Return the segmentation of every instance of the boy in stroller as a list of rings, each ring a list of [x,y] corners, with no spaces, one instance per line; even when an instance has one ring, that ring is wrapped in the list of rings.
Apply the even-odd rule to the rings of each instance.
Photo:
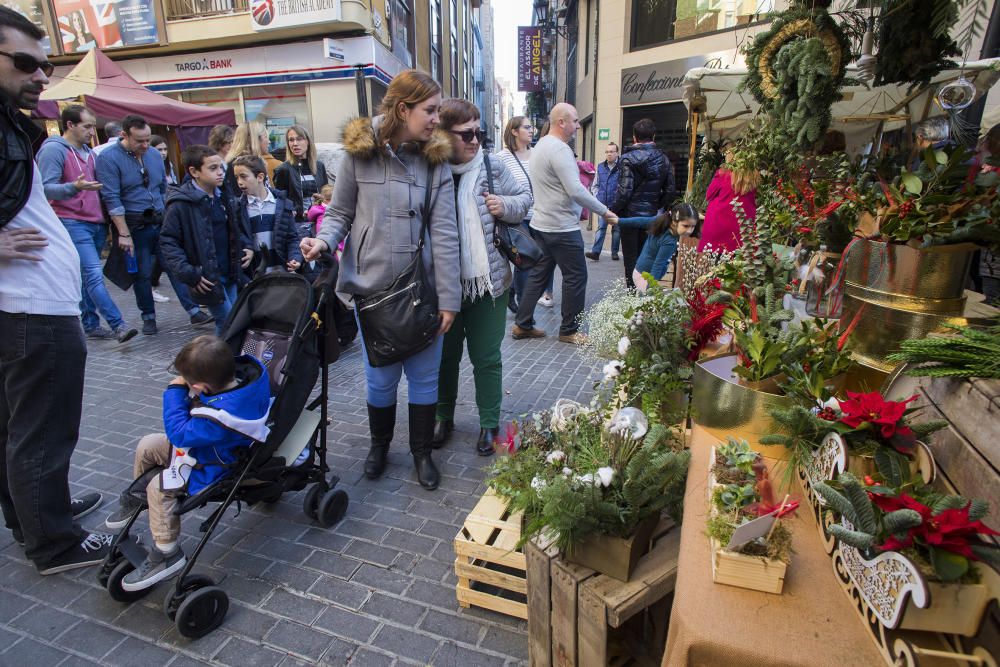
[[[163,395],[163,417],[166,433],[147,435],[140,440],[134,459],[134,475],[137,480],[148,472],[151,476],[146,486],[150,530],[155,542],[145,561],[122,579],[121,586],[125,591],[140,591],[178,574],[187,563],[179,544],[180,518],[175,513],[180,492],[195,495],[202,489],[230,473],[238,459],[237,450],[254,442],[244,434],[258,431],[259,441],[267,438],[266,422],[271,401],[267,371],[260,361],[249,355],[234,357],[227,343],[215,336],[202,335],[187,343],[176,356],[173,366],[179,375],[168,386]],[[141,502],[130,491],[122,492],[119,510],[106,519],[107,528],[119,529],[126,525]],[[149,472],[157,468],[164,468],[158,475]],[[238,426],[239,432],[230,428]]]

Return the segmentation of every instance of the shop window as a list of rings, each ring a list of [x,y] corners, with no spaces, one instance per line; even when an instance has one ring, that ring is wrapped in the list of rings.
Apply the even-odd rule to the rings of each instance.
[[[655,46],[677,39],[744,26],[763,19],[774,10],[774,0],[631,0],[631,17],[630,48],[634,50]]]
[[[430,0],[430,16],[431,38],[430,48],[431,52],[431,77],[440,83],[442,82],[442,70],[443,66],[442,57],[442,13],[441,0]]]
[[[244,117],[239,95],[239,89],[233,88],[226,89],[216,89],[188,91],[179,93],[176,99],[185,102],[217,108],[234,110],[237,122],[241,122]]]
[[[390,20],[392,40],[392,51],[395,56],[408,67],[413,67],[415,62],[414,27],[414,17],[410,0],[391,0],[391,15]]]
[[[269,133],[271,153],[276,155],[285,153],[285,133],[290,125],[301,124],[311,130],[305,84],[284,84],[268,86],[243,88],[245,116],[247,121],[255,121],[263,124]]]

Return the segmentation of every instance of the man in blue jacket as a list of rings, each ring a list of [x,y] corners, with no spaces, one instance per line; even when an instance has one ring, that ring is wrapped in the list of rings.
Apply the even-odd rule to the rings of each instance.
[[[610,141],[605,150],[606,160],[597,166],[597,177],[590,190],[601,202],[610,207],[617,193],[619,177],[618,165],[619,155],[619,146],[615,143]],[[599,261],[605,239],[608,223],[604,217],[599,217],[599,225],[591,251],[585,254],[588,259]],[[618,260],[621,234],[618,225],[612,225],[612,231],[611,256],[612,260]]]
[[[146,487],[150,529],[155,543],[143,564],[123,578],[122,588],[127,591],[142,590],[177,574],[186,565],[186,558],[179,546],[180,518],[174,513],[180,493],[194,495],[231,472],[240,448],[266,440],[269,431],[266,422],[270,406],[270,385],[265,367],[249,354],[234,358],[228,345],[218,337],[204,334],[184,345],[172,364],[180,375],[169,384],[163,395],[163,420],[166,433],[147,435],[140,440],[134,459],[134,475],[136,479],[157,466],[166,469],[149,481]],[[125,493],[117,512],[107,518],[106,525],[114,530],[123,527],[139,506],[131,493]],[[171,472],[187,483],[171,484]]]

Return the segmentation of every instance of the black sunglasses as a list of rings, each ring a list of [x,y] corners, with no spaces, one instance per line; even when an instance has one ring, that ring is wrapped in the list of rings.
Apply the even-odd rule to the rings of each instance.
[[[0,54],[6,56],[12,59],[15,69],[27,74],[33,74],[40,69],[46,77],[51,76],[54,70],[55,65],[48,61],[42,61],[36,60],[33,56],[19,52],[13,54],[1,51]]]
[[[463,130],[465,131],[448,130],[452,133],[458,136],[466,143],[471,143],[474,138],[481,143],[484,133],[479,129],[472,130]]]
[[[142,180],[143,187],[149,188],[150,182],[149,174],[148,173],[144,166],[140,168],[140,172]]]

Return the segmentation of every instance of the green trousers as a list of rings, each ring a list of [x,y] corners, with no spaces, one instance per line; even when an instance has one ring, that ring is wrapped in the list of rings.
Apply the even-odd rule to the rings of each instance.
[[[506,305],[509,297],[506,292],[495,299],[487,295],[474,301],[463,301],[461,309],[449,331],[444,336],[438,386],[437,421],[453,421],[458,392],[459,380],[459,370],[463,354],[464,343],[467,339],[469,357],[473,367],[476,398],[481,428],[498,428],[502,397],[502,369],[501,346],[506,330]]]

